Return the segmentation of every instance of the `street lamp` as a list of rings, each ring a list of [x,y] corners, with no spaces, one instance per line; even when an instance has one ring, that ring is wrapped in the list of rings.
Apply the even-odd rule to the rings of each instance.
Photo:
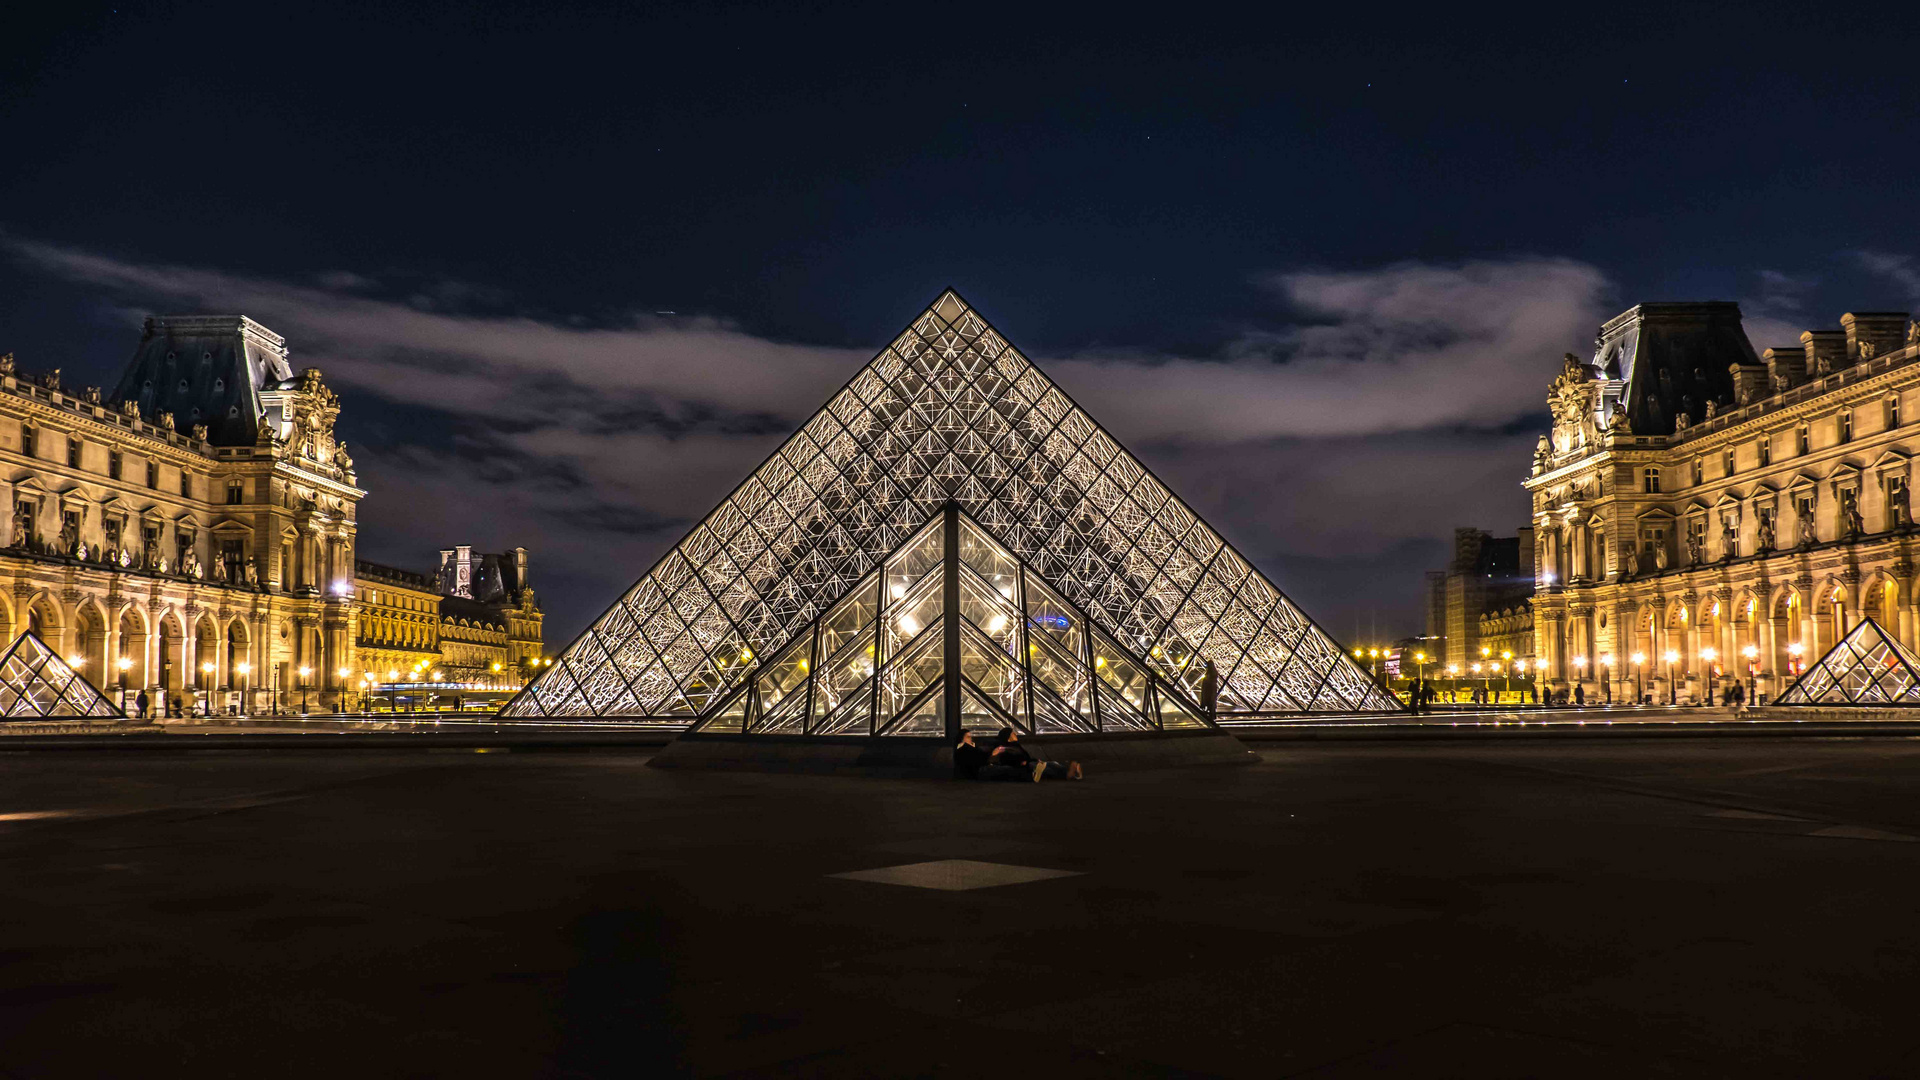
[[[132,664],[131,658],[124,656],[117,658],[116,665],[119,671],[119,689],[121,697],[121,706],[124,713],[126,705],[127,684],[127,674]]]
[[[302,665],[297,672],[301,681],[302,699],[302,716],[308,715],[308,698],[309,678],[311,674],[311,667]]]
[[[1758,669],[1757,660],[1759,651],[1756,645],[1748,644],[1742,648],[1742,654],[1747,661],[1748,673],[1746,704],[1753,704]]]
[[[1605,704],[1612,705],[1610,672],[1614,664],[1614,656],[1610,653],[1601,653],[1598,659],[1598,668],[1605,695]]]
[[[1796,678],[1800,675],[1802,668],[1802,659],[1804,652],[1804,647],[1801,643],[1795,642],[1788,645],[1790,671]]]
[[[1677,705],[1677,696],[1674,681],[1674,666],[1680,657],[1677,651],[1669,649],[1664,654],[1664,659],[1668,668],[1669,694],[1669,706]]]
[[[1449,664],[1446,669],[1450,682],[1450,699],[1451,703],[1457,703],[1457,685],[1460,669],[1458,664]]]
[[[1634,669],[1635,683],[1635,705],[1643,703],[1645,699],[1641,669],[1646,659],[1644,653],[1636,651],[1629,657]]]
[[[1503,662],[1501,668],[1503,672],[1503,693],[1511,692],[1511,676],[1509,668],[1514,654],[1509,650],[1503,650],[1501,654]]]
[[[1572,658],[1571,663],[1575,672],[1575,682],[1576,686],[1583,684],[1585,671],[1588,659],[1585,655],[1577,655]],[[1584,690],[1579,697],[1584,698]]]
[[[1705,678],[1707,689],[1707,704],[1712,706],[1714,693],[1717,686],[1718,671],[1716,666],[1717,656],[1717,650],[1712,647],[1704,647],[1698,652],[1705,666]]]
[[[241,707],[243,711],[250,710],[249,681],[248,677],[251,669],[249,662],[241,661],[235,665],[235,670],[241,679]]]

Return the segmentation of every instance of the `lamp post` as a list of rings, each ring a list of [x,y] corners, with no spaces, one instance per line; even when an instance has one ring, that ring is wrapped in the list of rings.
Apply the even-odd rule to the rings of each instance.
[[[1576,686],[1584,682],[1584,673],[1587,663],[1588,658],[1584,655],[1577,655],[1572,658],[1571,662],[1575,672],[1575,678]]]
[[[1630,661],[1633,666],[1635,685],[1635,705],[1643,704],[1645,699],[1641,667],[1645,662],[1646,658],[1644,653],[1635,651],[1630,657]]]
[[[1756,645],[1748,644],[1742,648],[1742,654],[1746,660],[1748,669],[1747,691],[1745,704],[1752,705],[1754,701],[1758,667],[1757,662],[1759,651]]]
[[[119,689],[121,700],[121,707],[124,713],[126,708],[127,688],[127,674],[132,664],[131,658],[122,656],[117,659],[116,663],[119,673]]]
[[[1797,679],[1802,670],[1802,660],[1804,652],[1804,647],[1801,643],[1795,642],[1788,645],[1789,663],[1790,671]]]
[[[235,670],[241,680],[241,705],[243,713],[249,709],[250,703],[249,687],[250,664],[244,660],[235,665]]]
[[[397,701],[397,685],[398,671],[391,668],[387,673],[390,702],[390,712],[396,715],[398,714]]]
[[[1446,669],[1450,682],[1450,703],[1457,703],[1458,680],[1460,668],[1458,664],[1449,664]]]
[[[1502,650],[1502,662],[1501,669],[1503,673],[1503,693],[1511,693],[1511,670],[1513,655],[1510,650]]]
[[[216,666],[210,661],[204,661],[200,666],[201,676],[199,689],[202,700],[203,717],[212,718],[211,699],[213,681],[212,677]]]
[[[1615,662],[1612,654],[1603,652],[1598,659],[1598,668],[1605,695],[1605,704],[1612,705],[1610,671]]]
[[[340,698],[338,711],[344,713],[350,711],[348,698],[351,692],[350,676],[351,672],[347,666],[337,668],[337,675],[341,682]]]
[[[1670,649],[1665,652],[1663,658],[1667,664],[1669,687],[1669,706],[1677,705],[1677,695],[1674,680],[1674,668],[1679,658],[1678,652]]]
[[[1710,707],[1713,703],[1713,695],[1717,680],[1717,672],[1715,664],[1717,657],[1717,650],[1712,647],[1704,647],[1699,650],[1699,655],[1704,665],[1704,676],[1707,688],[1707,703]]]
[[[300,681],[300,688],[302,692],[302,707],[301,711],[304,718],[308,713],[308,690],[310,683],[311,668],[303,665],[297,671]]]

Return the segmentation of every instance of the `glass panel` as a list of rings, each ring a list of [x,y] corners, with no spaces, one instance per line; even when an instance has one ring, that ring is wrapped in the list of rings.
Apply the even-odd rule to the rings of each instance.
[[[911,702],[942,675],[944,669],[943,642],[937,619],[933,628],[904,655],[889,664],[882,678],[881,713],[889,718]]]
[[[899,719],[884,734],[901,736],[914,735],[944,736],[946,732],[945,715],[945,693],[936,688]]]
[[[837,658],[818,681],[814,711],[817,716],[836,706],[843,698],[868,680],[875,671],[874,644],[870,637],[864,644],[855,642]]]
[[[848,698],[825,720],[817,722],[811,733],[821,735],[863,736],[868,734],[871,717],[871,686],[862,688]]]
[[[1148,707],[1146,692],[1148,677],[1146,672],[1111,641],[1106,635],[1096,632],[1092,639],[1094,669],[1104,683],[1135,710],[1143,713]],[[1116,695],[1109,693],[1108,698]]]
[[[744,730],[749,696],[745,691],[738,694],[700,729],[703,731],[717,733],[740,733]]]
[[[791,693],[804,685],[809,667],[810,635],[802,635],[801,639],[788,648],[758,679],[758,688],[763,709],[773,710]]]
[[[962,562],[981,576],[985,583],[1011,602],[1017,598],[1017,567],[1012,555],[972,522],[964,517],[960,521],[959,544],[959,557]]]
[[[923,580],[922,585],[900,602],[893,605],[888,624],[889,633],[889,655],[896,648],[914,639],[929,625],[938,620],[943,610],[943,592],[938,574]]]
[[[971,688],[962,686],[962,702],[961,729],[973,731],[978,736],[988,736],[1009,724],[1009,718],[986,703],[984,699]],[[1011,724],[1024,734],[1032,729],[1020,717],[1012,717]]]
[[[1013,657],[970,627],[964,627],[961,642],[961,669],[965,678],[985,696],[1011,715],[1020,716],[1025,714],[1024,687],[1024,673]]]
[[[849,641],[872,622],[877,610],[877,575],[871,575],[861,583],[824,618],[821,625],[821,654],[831,658]]]
[[[961,612],[971,624],[996,642],[1010,655],[1018,655],[1016,638],[1018,618],[1015,608],[997,592],[988,588],[968,571],[961,573],[959,605]]]
[[[888,603],[904,598],[910,589],[926,575],[939,567],[943,550],[942,535],[943,520],[941,515],[936,514],[919,535],[898,554],[887,562],[885,573]]]
[[[1033,693],[1034,729],[1038,733],[1059,732],[1085,732],[1093,730],[1090,709],[1082,713],[1071,708],[1042,687],[1036,686]]]
[[[1099,702],[1101,725],[1103,731],[1152,730],[1154,725],[1144,712],[1129,699],[1105,684],[1097,687]]]
[[[805,701],[807,696],[803,693],[789,694],[789,698],[778,708],[751,723],[749,731],[754,734],[802,734],[806,716]]]
[[[1037,636],[1029,641],[1029,665],[1036,683],[1049,688],[1077,709],[1087,708],[1087,675],[1083,664],[1064,655],[1044,638]]]
[[[1028,624],[1030,633],[1036,633],[1050,640],[1071,657],[1083,656],[1082,631],[1078,616],[1066,602],[1039,580],[1037,575],[1029,573],[1026,578]]]
[[[1176,700],[1173,694],[1166,692],[1162,689],[1156,691],[1155,698],[1158,704],[1160,721],[1163,728],[1169,730],[1193,728],[1205,728],[1206,724]]]

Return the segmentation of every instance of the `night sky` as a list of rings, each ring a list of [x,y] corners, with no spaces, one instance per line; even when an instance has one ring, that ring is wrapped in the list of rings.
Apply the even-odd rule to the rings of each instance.
[[[0,18],[0,344],[29,372],[59,366],[68,385],[111,384],[149,312],[244,312],[289,337],[296,367],[319,366],[346,400],[341,427],[361,470],[361,556],[424,570],[442,545],[528,546],[554,645],[570,638],[945,285],[954,286],[1337,636],[1358,641],[1418,631],[1423,570],[1440,567],[1457,524],[1510,532],[1526,520],[1521,481],[1563,352],[1588,352],[1598,323],[1639,300],[1738,299],[1756,348],[1784,344],[1848,311],[1920,308],[1914,8],[1820,4],[1397,9],[1365,6],[1084,8],[1057,16],[1026,6],[453,5],[42,4]]]

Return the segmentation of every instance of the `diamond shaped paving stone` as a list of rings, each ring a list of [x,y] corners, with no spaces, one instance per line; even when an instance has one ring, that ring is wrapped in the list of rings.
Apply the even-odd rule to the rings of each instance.
[[[1079,875],[1075,872],[961,859],[946,859],[828,875],[832,877],[949,891],[960,891]]]

